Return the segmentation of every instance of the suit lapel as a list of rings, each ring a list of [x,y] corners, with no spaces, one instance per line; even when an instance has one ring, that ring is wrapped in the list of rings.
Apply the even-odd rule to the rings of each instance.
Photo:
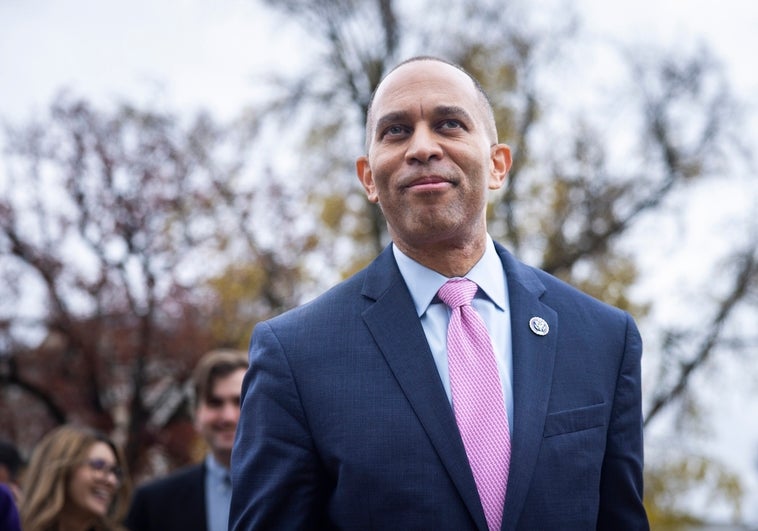
[[[396,264],[390,246],[369,267],[362,294],[376,301],[363,312],[364,320],[389,366],[458,490],[465,504],[479,528],[486,529],[486,522],[456,423],[425,336],[410,295]]]
[[[410,295],[388,247],[368,269],[362,294],[374,301],[363,313],[364,320],[408,400],[424,428],[472,516],[480,529],[486,529],[486,521],[455,421]],[[503,520],[503,529],[515,528],[524,505],[541,444],[547,410],[557,343],[558,318],[556,312],[539,299],[546,289],[531,269],[518,262],[501,246],[496,244],[507,278],[511,317],[513,364],[514,411],[511,464]],[[551,329],[544,337],[531,332],[529,322],[532,317],[542,317]]]
[[[513,366],[514,417],[511,460],[503,521],[503,529],[515,528],[524,505],[541,445],[551,386],[557,342],[558,319],[556,311],[539,300],[545,290],[544,286],[531,269],[517,261],[498,244],[497,248],[506,269],[511,317]],[[532,317],[541,317],[549,324],[549,333],[542,337],[531,331],[529,322]]]

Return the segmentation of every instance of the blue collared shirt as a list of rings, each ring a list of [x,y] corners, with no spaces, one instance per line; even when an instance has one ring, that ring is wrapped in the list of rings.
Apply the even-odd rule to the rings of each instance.
[[[510,431],[513,431],[512,351],[510,313],[507,285],[502,263],[496,251],[491,238],[488,234],[485,254],[465,276],[480,286],[472,304],[484,321],[492,341],[504,396]],[[451,400],[447,353],[447,329],[450,316],[450,309],[436,297],[437,292],[448,278],[416,262],[393,245],[393,253],[401,273],[410,292],[423,328],[448,399]]]
[[[229,476],[229,470],[221,464],[209,453],[206,457],[205,462],[206,467],[205,482],[205,496],[208,531],[227,531],[228,527],[229,511],[232,491]]]

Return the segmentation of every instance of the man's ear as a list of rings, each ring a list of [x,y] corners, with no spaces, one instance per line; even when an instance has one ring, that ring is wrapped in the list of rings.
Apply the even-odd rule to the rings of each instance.
[[[356,170],[358,178],[365,190],[369,201],[375,203],[379,202],[375,184],[373,178],[373,176],[367,156],[360,156],[356,162]]]
[[[490,190],[496,190],[501,188],[505,181],[512,164],[511,148],[505,144],[496,144],[491,147],[491,161],[489,187]]]

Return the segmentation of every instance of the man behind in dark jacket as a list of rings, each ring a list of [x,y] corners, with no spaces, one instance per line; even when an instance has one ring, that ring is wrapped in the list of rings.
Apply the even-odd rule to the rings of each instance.
[[[194,426],[207,444],[209,451],[204,460],[200,463],[180,469],[167,476],[144,484],[136,490],[126,522],[128,528],[133,531],[227,531],[231,488],[229,473],[231,452],[239,416],[241,383],[248,365],[247,355],[244,351],[214,350],[204,355],[193,372],[194,400]]]

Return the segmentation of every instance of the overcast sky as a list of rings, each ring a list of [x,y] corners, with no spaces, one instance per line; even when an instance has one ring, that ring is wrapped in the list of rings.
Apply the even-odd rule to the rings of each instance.
[[[56,93],[65,88],[77,95],[105,104],[123,99],[161,105],[172,111],[208,108],[222,118],[230,118],[255,96],[256,88],[250,80],[254,74],[274,65],[284,71],[295,69],[309,58],[296,41],[290,28],[262,14],[260,7],[253,0],[228,0],[222,3],[199,0],[0,0],[0,118],[19,123],[44,113]],[[758,70],[754,53],[758,47],[758,2],[747,0],[578,0],[572,3],[581,15],[591,38],[630,43],[654,43],[670,51],[699,39],[706,43],[723,64],[738,96],[752,106],[755,121],[758,98]],[[758,489],[756,477],[756,437],[744,438],[720,447],[737,467],[752,469],[750,491],[745,510],[753,522],[758,522]],[[715,397],[745,415],[736,422],[756,423],[755,401],[745,410],[739,397]],[[704,199],[713,205],[713,195]]]
[[[275,56],[278,66],[297,67],[299,55],[287,41],[287,33],[272,28],[253,1],[233,0],[210,2],[199,0],[140,0],[118,1],[82,0],[0,0],[0,114],[14,119],[27,117],[32,113],[44,111],[55,93],[65,87],[74,93],[101,101],[127,98],[132,101],[159,101],[174,109],[206,107],[222,115],[229,115],[240,109],[240,102],[248,102],[254,89],[249,78]]]
[[[44,110],[55,93],[65,86],[83,96],[102,99],[125,97],[138,101],[158,98],[173,107],[207,107],[222,115],[231,115],[255,91],[250,80],[253,73],[269,67],[273,58],[280,69],[296,68],[306,57],[304,51],[296,47],[285,24],[273,25],[253,0],[227,0],[221,3],[198,0],[0,0],[0,116],[16,120]],[[673,47],[700,35],[725,61],[731,77],[743,93],[758,93],[758,69],[754,67],[752,54],[758,47],[758,4],[747,0],[641,0],[633,1],[579,0],[573,2],[594,34],[612,39],[656,42]]]

